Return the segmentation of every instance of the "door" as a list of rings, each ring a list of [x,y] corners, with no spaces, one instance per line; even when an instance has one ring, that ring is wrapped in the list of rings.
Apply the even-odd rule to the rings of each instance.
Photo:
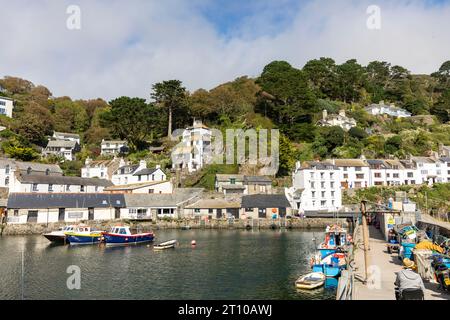
[[[218,219],[222,218],[222,209],[216,209],[216,218]]]
[[[279,216],[279,217],[284,218],[286,215],[286,208],[278,208]]]
[[[88,208],[88,220],[94,220],[94,208]]]
[[[65,208],[59,208],[58,219],[58,221],[65,221]]]
[[[115,211],[115,219],[120,219],[120,208],[117,208],[116,206]]]
[[[29,211],[28,212],[27,221],[28,223],[37,222],[38,212],[39,211],[31,210]]]
[[[239,209],[235,208],[230,208],[227,210],[227,214],[230,216],[232,216],[237,219],[239,218]]]

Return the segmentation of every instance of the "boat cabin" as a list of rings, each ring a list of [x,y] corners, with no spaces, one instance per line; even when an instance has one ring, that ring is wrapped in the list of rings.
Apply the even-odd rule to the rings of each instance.
[[[329,226],[326,228],[324,245],[328,248],[335,248],[339,247],[344,246],[347,244],[347,230],[338,226]]]
[[[111,234],[124,235],[131,235],[130,229],[129,227],[125,227],[121,226],[123,227],[112,227],[110,231]]]
[[[71,232],[75,230],[76,226],[70,225],[71,226],[66,226],[60,229],[60,231],[65,232]]]

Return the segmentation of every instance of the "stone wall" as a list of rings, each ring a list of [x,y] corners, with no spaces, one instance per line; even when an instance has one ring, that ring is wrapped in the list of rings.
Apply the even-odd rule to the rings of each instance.
[[[248,228],[261,229],[276,229],[280,228],[297,229],[324,229],[328,225],[334,224],[338,223],[344,227],[348,227],[347,219],[317,218],[307,218],[305,219],[276,219],[278,220],[266,219],[245,220],[228,220],[224,219],[207,221],[195,219],[190,220],[186,219],[172,220],[160,220],[156,222],[139,222],[126,220],[106,221],[87,221],[82,223],[100,230],[108,230],[111,226],[123,224],[138,228],[143,231],[166,229],[180,229],[187,225],[194,229],[244,229]],[[42,224],[31,223],[27,224],[11,224],[6,226],[2,235],[22,235],[41,234],[55,230],[66,225],[66,223],[56,223]]]

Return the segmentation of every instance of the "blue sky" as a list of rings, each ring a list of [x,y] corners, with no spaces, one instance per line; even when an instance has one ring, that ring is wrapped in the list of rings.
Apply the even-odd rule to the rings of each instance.
[[[209,89],[243,75],[257,77],[265,65],[274,60],[285,60],[300,69],[308,60],[323,57],[332,57],[338,64],[355,57],[363,66],[373,60],[381,60],[401,65],[416,73],[431,73],[450,57],[450,0],[241,0],[57,0],[0,0],[3,15],[0,21],[0,39],[4,40],[0,54],[0,77],[7,75],[18,76],[46,86],[57,96],[66,95],[76,98],[103,98],[108,100],[123,95],[148,98],[152,83],[169,79],[180,79],[191,92],[200,88]],[[81,11],[81,30],[67,30],[67,6],[77,4]],[[380,7],[381,30],[372,30],[367,27],[367,7],[374,4]]]

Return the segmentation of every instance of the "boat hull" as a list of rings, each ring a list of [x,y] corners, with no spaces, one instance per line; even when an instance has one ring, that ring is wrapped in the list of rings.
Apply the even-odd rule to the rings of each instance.
[[[67,234],[67,240],[70,244],[71,245],[76,245],[93,244],[97,244],[101,242],[102,240],[102,234],[97,234],[86,235],[78,234]]]
[[[67,243],[66,240],[66,236],[64,235],[46,234],[42,235],[51,242],[54,243],[63,244]]]
[[[319,248],[318,251],[320,252],[321,256],[321,258],[324,258],[330,255],[331,254],[335,253],[337,250],[336,248],[332,249],[327,249]]]
[[[326,276],[322,273],[310,273],[310,274],[300,277],[295,283],[297,289],[303,289],[310,290],[318,288],[324,285],[326,278]]]
[[[150,242],[154,240],[154,235],[151,233],[140,234],[132,235],[121,235],[106,233],[103,234],[103,235],[106,245],[119,245],[136,244]]]
[[[341,273],[341,267],[331,266],[333,265],[319,264],[314,264],[312,268],[313,272],[319,272],[323,273],[326,277],[339,277]]]

